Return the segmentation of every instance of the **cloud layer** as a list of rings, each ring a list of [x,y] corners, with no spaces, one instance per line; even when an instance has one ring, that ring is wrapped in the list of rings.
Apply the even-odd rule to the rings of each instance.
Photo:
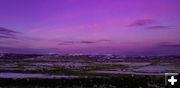
[[[167,48],[165,47],[174,48],[172,47],[176,48],[180,47],[180,44],[169,42],[162,42],[157,45],[160,47],[164,47]]]
[[[163,26],[160,25],[156,26],[151,26],[146,28],[151,29],[160,30],[163,29],[174,29],[174,27],[170,26]]]
[[[92,44],[96,43],[105,42],[112,41],[110,40],[99,40],[97,41],[64,41],[58,44],[59,45],[67,45],[80,44]]]
[[[171,44],[173,45],[170,44],[168,45],[161,45],[161,47],[180,47],[180,44],[173,44],[175,45]]]
[[[0,27],[0,38],[14,38],[12,39],[16,38],[16,35],[20,33],[15,31],[2,27]]]
[[[143,26],[147,25],[152,24],[156,21],[152,19],[143,19],[141,20],[137,20],[133,22],[128,25],[130,27],[136,27]]]

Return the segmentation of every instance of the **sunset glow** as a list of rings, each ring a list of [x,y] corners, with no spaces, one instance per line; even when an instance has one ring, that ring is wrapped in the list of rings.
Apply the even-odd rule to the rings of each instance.
[[[93,54],[98,53],[106,53],[121,54],[132,53],[155,54],[180,54],[180,24],[180,0],[10,0],[0,0],[0,48],[3,48],[0,52],[33,53],[51,53],[89,53]]]

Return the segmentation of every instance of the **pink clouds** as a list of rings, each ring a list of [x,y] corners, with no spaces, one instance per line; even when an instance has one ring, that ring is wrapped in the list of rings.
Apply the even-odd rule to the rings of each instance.
[[[118,0],[52,0],[47,0],[43,2],[39,0],[31,1],[27,2],[19,0],[22,3],[12,2],[13,7],[8,2],[4,2],[0,3],[0,12],[2,9],[2,14],[0,14],[3,26],[9,28],[17,28],[13,31],[19,31],[24,34],[21,41],[23,46],[38,48],[38,47],[45,48],[56,48],[71,51],[72,47],[75,51],[78,47],[79,52],[82,48],[83,49],[88,51],[88,49],[107,50],[128,50],[149,48],[153,47],[156,43],[169,40],[178,41],[179,37],[178,24],[180,20],[173,17],[178,17],[180,5],[180,2],[177,0]],[[107,42],[96,42],[99,40],[112,40]],[[68,46],[63,46],[64,42],[70,45]],[[17,5],[15,4],[19,4],[17,8],[13,8]],[[74,41],[72,42],[66,42],[68,41]],[[167,28],[168,30],[163,30]],[[170,31],[169,29],[174,29]],[[59,45],[59,43],[63,43]]]

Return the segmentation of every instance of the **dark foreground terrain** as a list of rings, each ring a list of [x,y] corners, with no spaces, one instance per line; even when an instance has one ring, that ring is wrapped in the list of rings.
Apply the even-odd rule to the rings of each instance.
[[[75,78],[71,79],[69,78],[53,79],[49,79],[31,78],[27,78],[19,79],[21,78],[16,79],[8,78],[1,78],[0,81],[1,81],[0,86],[4,88],[4,87],[7,88],[38,88],[36,87],[45,88],[157,88],[155,87],[159,88],[160,86],[163,87],[164,81],[163,77],[159,77],[155,78],[148,76],[134,76],[134,77],[126,75],[127,76],[124,75],[116,77],[102,78]]]
[[[164,88],[164,73],[169,72],[180,72],[180,56],[151,56],[147,57],[141,56],[142,57],[137,56],[129,57],[124,56],[104,55],[95,55],[97,56],[89,55],[24,55],[8,54],[0,57],[0,87],[5,88]]]

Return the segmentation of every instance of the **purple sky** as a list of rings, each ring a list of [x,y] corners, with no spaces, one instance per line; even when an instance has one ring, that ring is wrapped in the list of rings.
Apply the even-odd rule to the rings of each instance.
[[[112,53],[135,52],[139,52],[154,53],[158,52],[173,53],[180,53],[180,0],[0,0],[0,44],[1,52],[7,51],[8,52],[48,52],[71,53]]]

